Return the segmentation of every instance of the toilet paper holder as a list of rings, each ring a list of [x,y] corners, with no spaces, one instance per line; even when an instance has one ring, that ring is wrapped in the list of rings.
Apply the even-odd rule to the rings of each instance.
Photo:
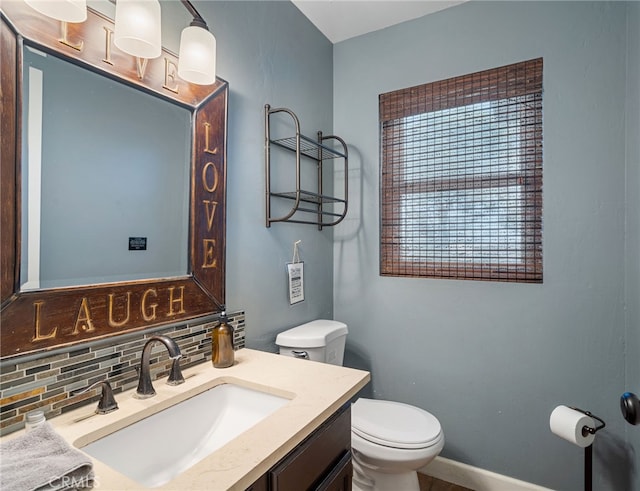
[[[606,425],[604,421],[590,412],[576,407],[567,406],[574,410],[580,412],[593,419],[597,421],[600,425],[593,428],[585,425],[582,429],[582,435],[585,436],[591,434],[595,435],[597,431],[603,429]]]
[[[584,487],[585,491],[592,491],[592,478],[593,444],[591,444],[584,448]],[[574,410],[580,412],[597,421],[601,425],[596,425],[595,429],[588,426],[583,426],[582,431],[583,436],[587,436],[589,433],[595,435],[596,432],[602,429],[606,426],[605,422],[600,418],[592,414],[591,412],[583,410],[579,408],[568,406]]]

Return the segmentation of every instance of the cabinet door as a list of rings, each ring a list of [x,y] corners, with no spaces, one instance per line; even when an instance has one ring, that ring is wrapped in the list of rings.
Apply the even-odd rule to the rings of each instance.
[[[318,489],[338,467],[345,469],[345,465],[350,467],[351,457],[350,447],[351,437],[350,405],[345,405],[270,471],[270,490],[275,491],[302,491],[314,489]],[[350,489],[350,473],[349,476],[349,488],[329,487],[323,489]]]
[[[352,464],[352,457],[351,452],[347,452],[330,473],[320,484],[317,488],[317,491],[351,491],[352,487],[352,473],[353,469]]]

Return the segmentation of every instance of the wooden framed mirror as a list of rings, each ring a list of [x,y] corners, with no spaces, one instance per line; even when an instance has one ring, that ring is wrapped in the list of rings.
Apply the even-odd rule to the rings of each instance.
[[[20,0],[2,3],[0,33],[3,60],[1,68],[2,98],[0,170],[1,174],[0,285],[1,306],[0,355],[2,359],[48,351],[60,347],[210,315],[225,303],[226,172],[226,140],[228,84],[220,79],[208,87],[190,84],[177,78],[177,56],[164,49],[160,58],[149,60],[135,58],[117,50],[112,41],[114,26],[111,19],[89,8],[87,21],[71,25],[48,18],[33,10]],[[23,143],[23,67],[25,46],[65,60],[149,95],[188,109],[190,116],[190,162],[183,162],[189,169],[187,270],[183,275],[42,289],[26,289],[21,287],[23,196],[22,185]],[[154,146],[157,141],[143,142]]]

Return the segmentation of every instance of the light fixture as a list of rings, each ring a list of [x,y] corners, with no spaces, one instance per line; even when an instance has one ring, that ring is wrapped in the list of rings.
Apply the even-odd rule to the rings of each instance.
[[[158,0],[116,0],[116,9],[114,43],[120,49],[128,54],[142,58],[155,58],[161,55],[161,34],[160,5]],[[180,0],[183,5],[193,17],[191,24],[182,31],[180,43],[178,62],[178,76],[187,82],[203,85],[213,84],[216,79],[216,39],[209,31],[206,23],[189,0]]]
[[[115,17],[114,44],[122,51],[130,55],[146,59],[158,58],[162,51],[161,20],[161,8],[159,0],[110,0],[116,3]],[[210,85],[216,82],[216,39],[209,30],[205,21],[189,0],[179,0],[193,17],[192,23],[181,32],[178,62],[178,76],[187,82],[202,85]],[[25,0],[25,2],[37,11],[47,16],[61,21],[77,23],[85,21],[87,17],[86,0]]]
[[[182,31],[181,36],[178,63],[178,76],[188,82],[201,85],[206,85],[213,84],[216,79],[216,40],[212,33],[208,30],[206,23],[202,17],[193,6],[189,0],[181,0],[184,6],[193,16],[193,21]]]
[[[26,3],[35,10],[42,14],[60,21],[75,23],[79,23],[85,21],[87,16],[86,0],[25,0]]]
[[[117,0],[116,5],[114,41],[115,45],[121,50],[135,57],[150,59],[159,57],[162,49],[161,28],[161,8],[158,0]]]

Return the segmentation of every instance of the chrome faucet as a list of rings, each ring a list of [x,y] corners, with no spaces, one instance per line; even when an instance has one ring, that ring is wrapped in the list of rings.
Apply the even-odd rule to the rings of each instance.
[[[137,399],[144,399],[152,397],[156,394],[152,384],[150,370],[150,359],[151,347],[154,342],[158,341],[164,344],[167,349],[172,360],[172,368],[167,383],[170,385],[178,385],[185,382],[180,369],[179,360],[182,355],[178,345],[173,339],[165,335],[157,335],[149,338],[144,345],[142,353],[140,366],[139,381],[135,396]]]
[[[113,393],[110,383],[106,380],[99,380],[88,387],[79,391],[73,393],[73,395],[77,395],[85,393],[97,386],[101,384],[101,397],[95,411],[96,414],[105,414],[117,410],[118,406]]]

